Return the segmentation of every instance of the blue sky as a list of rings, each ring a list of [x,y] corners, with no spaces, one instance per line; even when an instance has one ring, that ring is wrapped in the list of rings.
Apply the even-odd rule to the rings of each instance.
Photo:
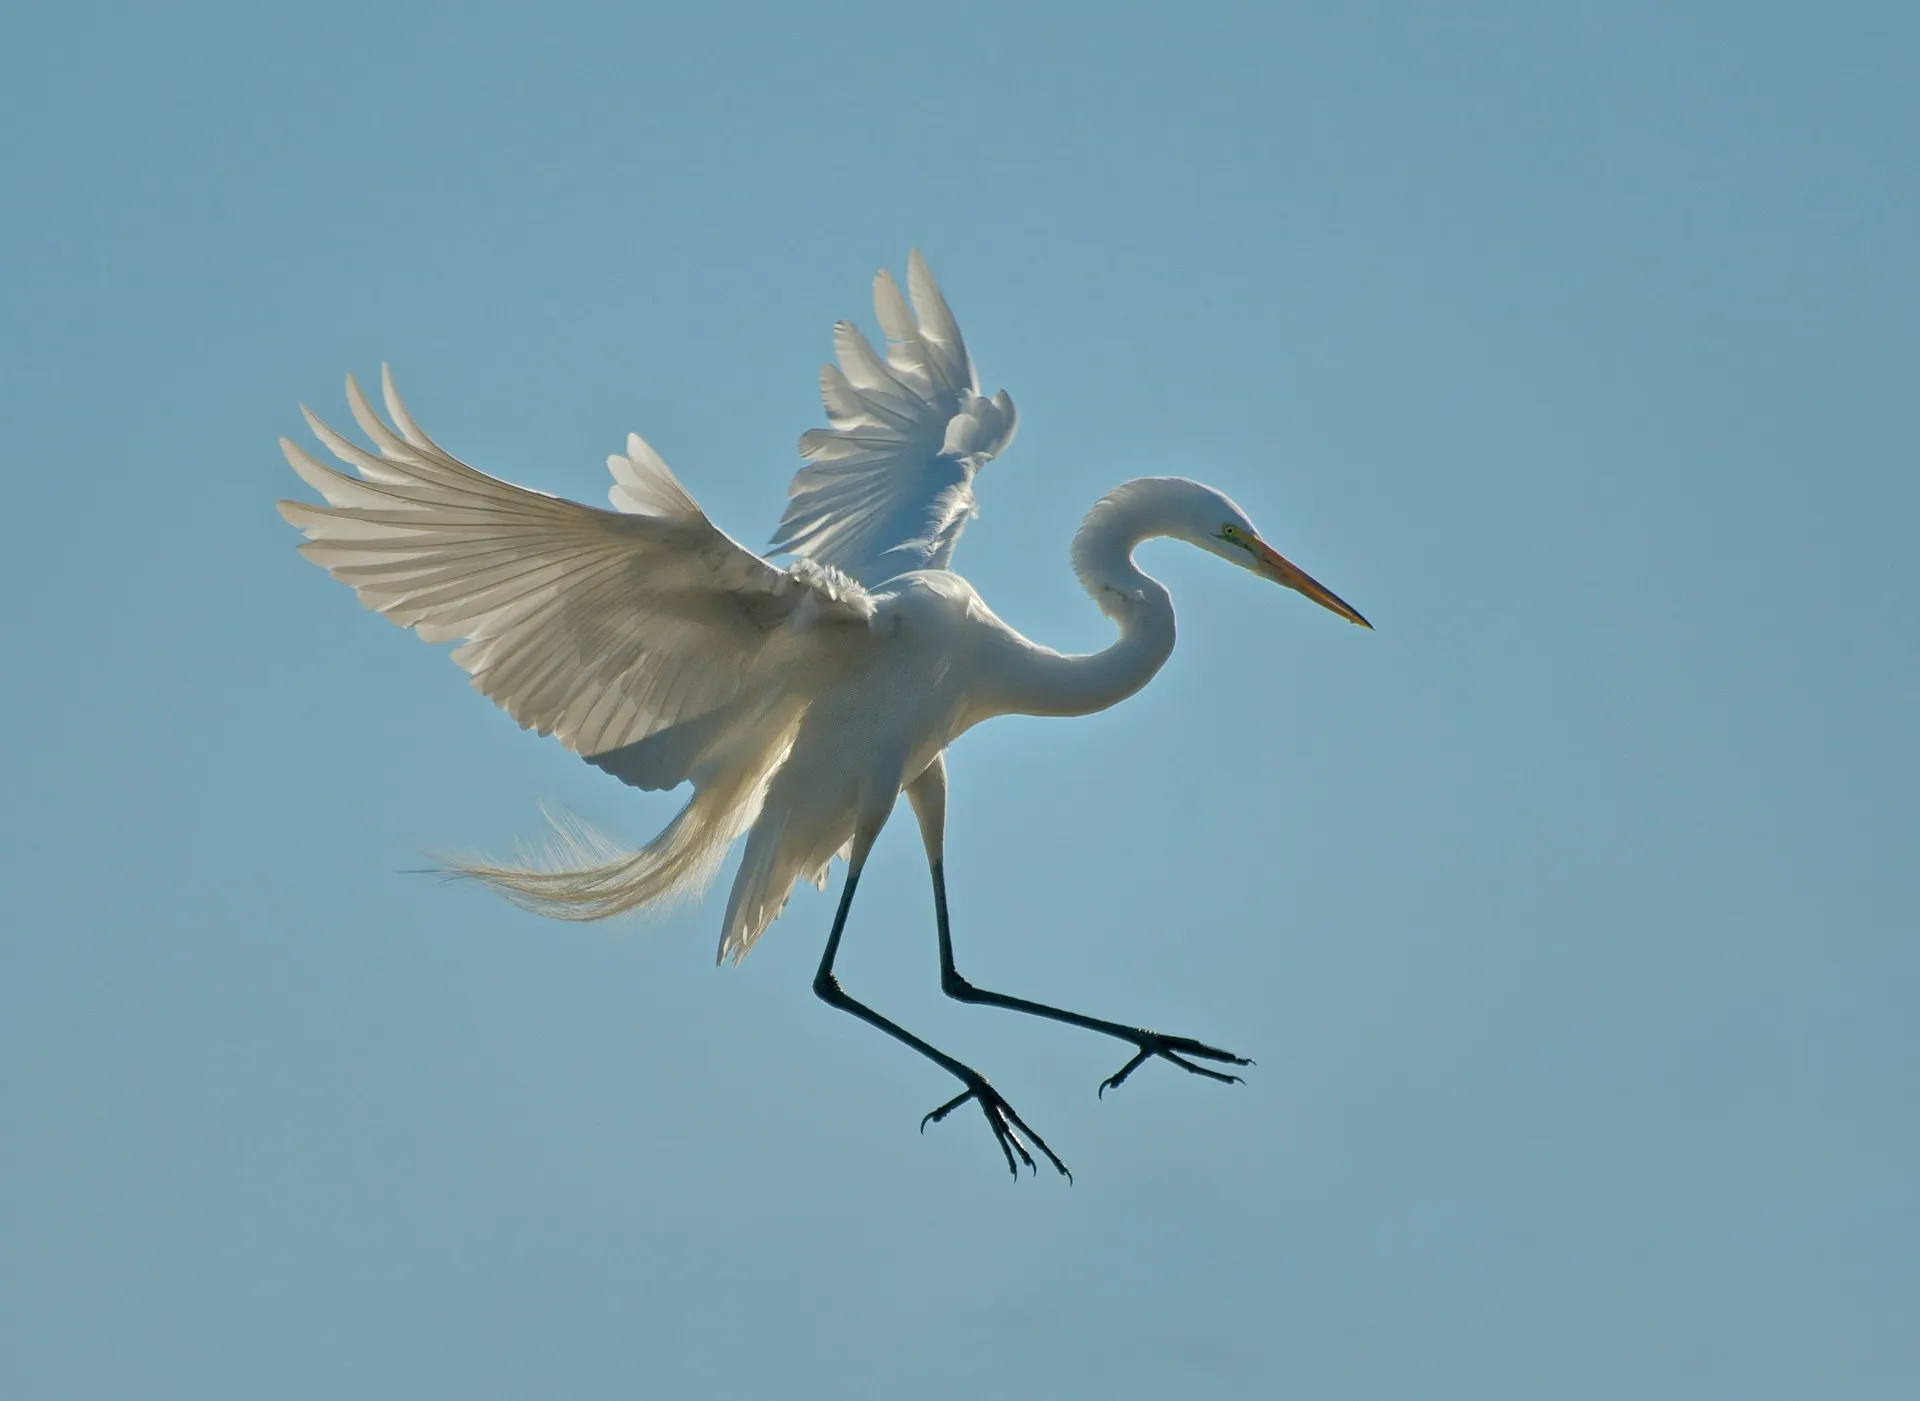
[[[1914,10],[1890,5],[1019,6],[375,7],[40,7],[4,21],[0,332],[9,504],[0,921],[0,1390],[10,1397],[1473,1397],[1894,1397],[1920,1384],[1920,1166],[1913,555],[1920,224]],[[271,502],[298,489],[274,448],[302,400],[341,420],[340,374],[391,361],[427,429],[485,470],[594,502],[627,429],[644,431],[720,524],[750,542],[772,531],[834,318],[868,319],[868,279],[920,245],[944,283],[990,387],[1008,387],[1024,419],[957,561],[1007,621],[1061,649],[1107,640],[1064,555],[1084,507],[1125,477],[1172,471],[1218,484],[1289,554],[1374,619],[1373,636],[1170,543],[1142,552],[1179,604],[1182,645],[1146,693],[1095,719],[996,721],[955,748],[949,858],[960,966],[980,983],[1210,1039],[1260,1061],[1232,1090],[1152,1067],[1096,1102],[1125,1047],[939,997],[927,885],[910,821],[890,828],[863,883],[841,968],[849,988],[985,1070],[1076,1169],[1077,1183],[1007,1179],[977,1118],[913,1129],[951,1090],[939,1072],[808,994],[832,899],[806,889],[739,971],[712,969],[721,895],[632,927],[573,929],[405,872],[431,847],[506,850],[549,800],[643,841],[678,800],[626,790],[494,712],[448,663],[300,560]]]

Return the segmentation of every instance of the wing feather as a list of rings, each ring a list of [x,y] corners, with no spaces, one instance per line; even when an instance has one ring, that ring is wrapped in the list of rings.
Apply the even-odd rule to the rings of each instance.
[[[347,380],[347,405],[375,451],[369,451],[302,409],[315,436],[352,474],[324,464],[289,440],[281,443],[290,466],[327,504],[281,501],[281,514],[308,536],[300,551],[354,589],[365,605],[432,642],[460,642],[452,655],[479,689],[525,727],[554,735],[582,756],[595,757],[721,710],[752,690],[780,683],[835,624],[864,625],[874,604],[859,584],[814,560],[784,570],[754,555],[715,528],[652,448],[633,434],[626,455],[611,457],[613,512],[592,508],[486,476],[449,454],[418,428],[383,366],[384,421],[353,378]],[[644,771],[654,786],[686,778],[656,756]],[[864,626],[832,633],[843,641],[864,635]]]
[[[868,587],[907,570],[947,567],[961,531],[977,510],[972,484],[979,469],[1012,442],[1018,415],[1004,390],[986,399],[957,324],[918,250],[910,254],[907,297],[886,269],[875,276],[874,312],[888,343],[883,357],[854,326],[841,321],[834,330],[837,365],[823,366],[820,392],[830,427],[805,431],[800,440],[802,466],[789,487],[789,502],[772,547],[843,571]]]

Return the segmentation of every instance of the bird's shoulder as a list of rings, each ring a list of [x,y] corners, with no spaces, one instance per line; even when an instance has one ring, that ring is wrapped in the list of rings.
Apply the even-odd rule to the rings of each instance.
[[[871,591],[875,610],[872,625],[877,632],[897,633],[905,629],[955,629],[993,617],[972,585],[959,574],[943,569],[926,569],[907,572],[890,578]]]

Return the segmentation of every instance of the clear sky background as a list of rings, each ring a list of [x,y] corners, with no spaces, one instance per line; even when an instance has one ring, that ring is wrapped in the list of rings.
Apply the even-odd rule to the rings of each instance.
[[[410,6],[15,6],[0,33],[0,346],[7,501],[0,872],[0,1392],[10,1398],[1195,1397],[1910,1397],[1920,1385],[1920,1178],[1914,585],[1920,317],[1920,10],[1872,4]],[[949,861],[961,967],[982,984],[1205,1037],[1260,1061],[1236,1089],[1153,1066],[1097,1102],[1125,1046],[940,997],[926,878],[910,820],[891,827],[863,884],[841,968],[849,988],[985,1070],[1078,1172],[1011,1184],[977,1115],[914,1131],[953,1087],[938,1071],[808,993],[832,898],[804,889],[741,970],[712,968],[722,893],[625,929],[563,927],[413,874],[427,848],[509,849],[549,799],[639,843],[679,800],[626,790],[496,713],[449,663],[298,558],[272,501],[300,490],[274,448],[302,400],[344,422],[339,377],[391,361],[427,429],[485,470],[597,503],[626,430],[644,431],[722,526],[756,544],[773,529],[835,318],[869,320],[868,280],[918,245],[943,281],[984,373],[1024,414],[958,560],[1002,617],[1054,647],[1097,648],[1110,636],[1065,563],[1085,506],[1125,477],[1173,471],[1220,485],[1291,555],[1375,620],[1373,636],[1176,544],[1142,552],[1179,604],[1182,645],[1146,693],[1097,719],[996,721],[956,747]]]

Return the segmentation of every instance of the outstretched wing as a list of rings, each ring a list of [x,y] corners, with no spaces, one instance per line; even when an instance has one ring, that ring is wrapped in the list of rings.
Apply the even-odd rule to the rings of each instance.
[[[835,325],[837,366],[822,367],[821,394],[831,427],[803,433],[799,450],[808,463],[791,480],[788,505],[771,546],[843,571],[868,586],[912,569],[948,567],[959,534],[977,509],[971,483],[980,468],[1009,444],[1017,427],[1017,412],[1004,390],[987,400],[954,318],[917,249],[910,254],[908,282],[911,310],[890,273],[881,269],[874,282],[874,309],[887,341],[885,358],[847,321]]]
[[[306,413],[312,431],[357,477],[328,468],[286,439],[281,442],[291,467],[329,503],[279,502],[281,514],[309,537],[300,552],[355,589],[363,603],[431,642],[463,641],[452,655],[480,690],[527,728],[553,735],[591,759],[678,727],[681,736],[767,680],[774,640],[867,620],[874,606],[863,589],[838,573],[806,564],[783,570],[752,554],[714,527],[660,459],[637,435],[629,438],[627,455],[611,457],[613,513],[501,482],[458,461],[417,428],[383,367],[383,390],[391,427],[378,417],[351,376],[346,391],[355,418],[379,451],[371,454]]]

